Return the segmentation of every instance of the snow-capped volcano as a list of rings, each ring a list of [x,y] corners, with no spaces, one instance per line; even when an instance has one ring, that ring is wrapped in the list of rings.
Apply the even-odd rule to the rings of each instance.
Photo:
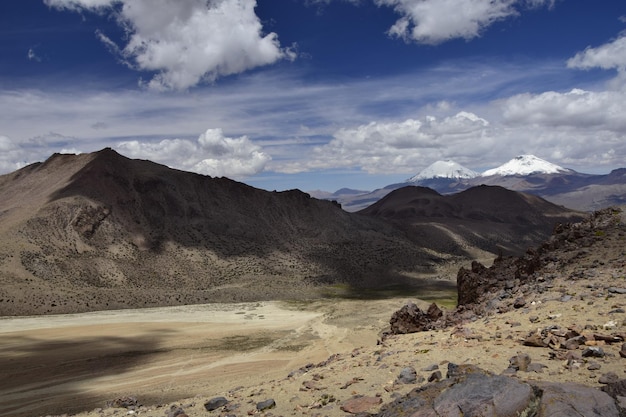
[[[479,176],[480,174],[469,169],[451,160],[439,161],[435,162],[416,175],[407,180],[406,182],[417,182],[421,180],[440,178],[459,179],[470,179]]]
[[[521,155],[496,168],[488,170],[482,173],[482,176],[491,176],[495,175],[504,176],[519,175],[542,174],[553,174],[571,171],[569,170],[544,160],[533,155]]]

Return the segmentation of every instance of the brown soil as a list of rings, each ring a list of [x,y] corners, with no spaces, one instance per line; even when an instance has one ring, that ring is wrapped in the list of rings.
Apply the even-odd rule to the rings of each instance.
[[[139,415],[162,417],[173,408],[181,407],[189,417],[221,414],[220,409],[208,414],[203,403],[214,397],[223,396],[230,400],[231,414],[239,416],[251,414],[345,416],[340,404],[358,395],[379,398],[384,404],[426,382],[436,364],[445,378],[446,363],[473,364],[499,374],[509,367],[509,358],[525,352],[534,362],[546,366],[538,372],[517,372],[516,377],[525,380],[571,381],[599,387],[602,374],[612,372],[625,379],[626,360],[618,355],[622,344],[594,341],[594,334],[624,336],[626,329],[626,295],[608,289],[626,287],[626,237],[623,218],[619,228],[594,233],[594,242],[587,248],[555,253],[554,260],[540,272],[551,279],[547,292],[526,295],[526,306],[500,314],[491,314],[445,330],[390,336],[380,343],[380,331],[386,328],[390,315],[407,301],[406,297],[380,300],[328,300],[324,301],[210,306],[1,320],[2,338],[0,344],[3,369],[10,369],[0,388],[0,413],[21,416],[89,410],[78,414],[82,417],[101,417],[127,414],[130,410],[104,406],[106,402],[122,396],[135,396],[142,405],[129,412]],[[524,346],[526,335],[551,326],[580,329],[591,345],[600,346],[606,354],[603,358],[587,358],[567,363],[565,350]],[[398,384],[396,380],[402,368],[414,366],[420,379],[414,384]],[[277,404],[273,410],[258,413],[256,403],[272,398]],[[429,303],[418,300],[419,307],[426,308]],[[580,354],[586,345],[572,352]]]

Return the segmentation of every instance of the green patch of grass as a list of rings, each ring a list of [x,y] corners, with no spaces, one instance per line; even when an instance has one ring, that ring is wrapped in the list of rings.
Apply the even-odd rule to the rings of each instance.
[[[244,352],[253,350],[267,346],[276,340],[271,337],[261,335],[255,336],[247,336],[236,336],[226,337],[217,342],[213,348],[217,350]]]
[[[291,345],[286,345],[277,347],[277,351],[281,351],[298,352],[304,349],[309,345],[305,344],[293,344]]]
[[[425,301],[434,302],[438,305],[451,309],[456,307],[457,298],[457,294],[456,290],[445,288],[438,289],[434,288],[423,288],[416,286],[397,285],[374,289],[368,288],[358,288],[352,287],[346,284],[335,284],[321,288],[320,293],[323,298],[336,299],[361,300],[379,300],[406,297],[420,299]]]

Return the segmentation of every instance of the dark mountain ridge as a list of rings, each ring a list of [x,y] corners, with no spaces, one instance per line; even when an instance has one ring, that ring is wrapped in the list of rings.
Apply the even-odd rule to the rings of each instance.
[[[449,231],[428,225],[421,229],[381,217],[347,213],[333,202],[315,199],[300,191],[266,192],[226,178],[214,178],[172,169],[149,161],[128,159],[108,148],[91,154],[73,155],[55,154],[47,160],[0,177],[0,314],[39,314],[135,307],[217,302],[317,297],[328,285],[339,284],[357,288],[379,288],[390,285],[423,286],[429,284],[414,276],[433,272],[438,265],[452,259],[472,259],[472,248],[460,243]],[[486,248],[509,249],[507,242],[520,238],[514,234],[492,237],[498,244],[483,245],[480,239],[474,241]],[[486,206],[482,228],[494,222]],[[441,209],[442,215],[449,216],[455,213]],[[439,197],[431,191],[431,201]],[[531,233],[522,243],[536,236]]]
[[[393,190],[410,185],[430,188],[442,194],[453,194],[482,185],[500,186],[515,191],[536,195],[558,205],[563,205],[574,210],[590,212],[626,202],[626,168],[620,168],[612,171],[608,174],[590,174],[580,173],[569,169],[556,173],[536,173],[528,174],[479,176],[474,178],[426,178],[411,182],[392,184],[380,189],[360,194],[341,194],[337,192],[330,199],[334,199],[340,203],[345,210],[352,212],[361,210],[377,201]]]
[[[347,213],[332,202],[314,199],[301,191],[267,192],[224,178],[214,178],[176,170],[148,161],[127,159],[108,148],[91,154],[75,155],[54,155],[47,160],[0,177],[0,289],[0,314],[27,314],[211,302],[295,298],[319,296],[319,287],[339,282],[354,287],[378,287],[389,284],[412,284],[404,272],[428,272],[443,258],[426,250],[401,230],[385,221]]]
[[[387,219],[398,224],[403,224],[408,233],[419,235],[428,240],[432,239],[432,234],[440,234],[443,230],[449,237],[448,247],[452,246],[454,241],[461,246],[466,245],[476,247],[494,253],[521,253],[534,242],[541,241],[549,236],[555,224],[579,221],[585,217],[583,213],[575,212],[553,204],[536,196],[508,190],[502,187],[481,185],[452,195],[443,195],[431,189],[423,187],[408,186],[393,191],[376,203],[358,213],[364,215]]]

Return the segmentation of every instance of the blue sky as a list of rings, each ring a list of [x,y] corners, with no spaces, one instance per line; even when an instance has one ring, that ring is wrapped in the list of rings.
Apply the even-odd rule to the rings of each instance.
[[[370,190],[409,178],[437,160],[451,159],[478,172],[495,167],[520,154],[532,154],[580,172],[603,173],[626,165],[626,4],[621,0],[293,0],[7,0],[0,3],[0,173],[6,173],[59,152],[91,152],[110,146],[126,156],[156,161],[178,169],[232,178],[263,189],[335,190],[346,187]]]

